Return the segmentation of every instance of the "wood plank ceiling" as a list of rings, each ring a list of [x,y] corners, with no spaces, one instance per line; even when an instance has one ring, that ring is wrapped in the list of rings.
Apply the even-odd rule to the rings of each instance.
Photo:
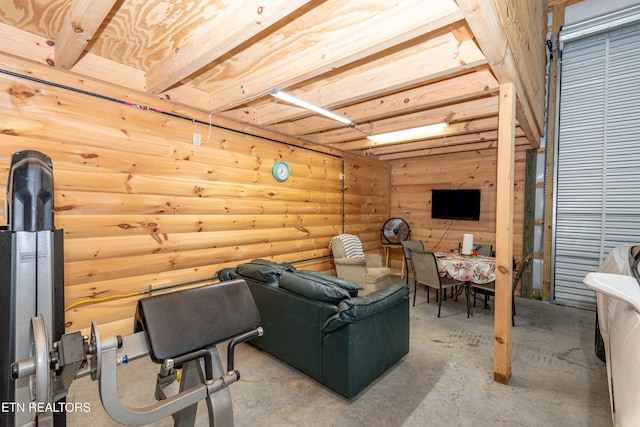
[[[483,15],[488,0],[281,0],[259,1],[213,0],[3,0],[0,5],[1,52],[165,99],[177,105],[255,125],[307,141],[387,161],[442,154],[495,149],[497,137],[498,91],[507,62],[505,42],[494,36],[510,30],[507,25],[491,23],[491,15]],[[537,145],[542,129],[544,80],[544,48],[540,46],[520,69],[535,68],[530,82],[516,81],[530,98],[520,102],[516,143]],[[443,134],[417,141],[377,145],[366,139],[367,135],[440,122],[449,123]],[[350,118],[357,126],[347,126],[278,100],[267,94],[275,87],[302,99]],[[541,25],[546,28],[546,1],[524,2],[538,8],[533,22],[512,22],[514,28]],[[503,20],[520,1],[495,0],[496,10]],[[524,41],[523,45],[541,43],[545,41]]]

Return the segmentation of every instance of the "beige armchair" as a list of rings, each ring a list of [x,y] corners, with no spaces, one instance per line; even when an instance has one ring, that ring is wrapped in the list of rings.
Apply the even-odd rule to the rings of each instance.
[[[364,253],[361,242],[357,236],[347,234],[343,234],[333,238],[330,244],[333,254],[337,276],[357,283],[365,289],[358,294],[363,295],[374,291],[390,284],[391,271],[389,267],[384,267],[382,261],[382,255],[379,253]]]

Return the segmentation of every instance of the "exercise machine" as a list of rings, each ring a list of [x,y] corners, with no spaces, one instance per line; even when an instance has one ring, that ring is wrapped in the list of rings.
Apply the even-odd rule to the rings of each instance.
[[[92,380],[98,381],[102,405],[109,416],[123,425],[145,425],[172,415],[175,426],[194,426],[198,402],[206,401],[209,425],[233,426],[233,413],[229,386],[241,378],[234,366],[234,350],[237,344],[261,335],[260,316],[246,283],[242,279],[139,299],[136,309],[134,334],[102,338],[96,324],[92,323],[90,336],[82,336],[80,332],[64,333],[63,234],[53,228],[53,177],[51,159],[37,151],[23,151],[12,155],[5,208],[8,226],[0,232],[0,300],[5,307],[0,313],[0,405],[0,425],[9,427],[66,426],[67,394],[73,379],[90,375]],[[160,366],[155,393],[156,403],[144,408],[133,408],[122,403],[118,394],[117,367],[147,355]],[[216,347],[227,341],[227,368],[223,367]]]
[[[62,232],[53,228],[53,178],[51,160],[41,153],[34,151],[25,151],[12,154],[4,213],[9,225],[0,231],[0,300],[3,305],[0,316],[0,402],[11,404],[30,401],[30,379],[26,377],[15,380],[10,377],[11,365],[14,361],[30,356],[32,352],[31,319],[39,313],[49,334],[46,345],[49,349],[55,341],[60,340],[64,331],[63,263],[62,258],[63,251]],[[31,418],[27,412],[13,413],[2,410],[0,414],[0,426],[21,426],[29,423]],[[64,421],[64,414],[57,415],[57,422]]]

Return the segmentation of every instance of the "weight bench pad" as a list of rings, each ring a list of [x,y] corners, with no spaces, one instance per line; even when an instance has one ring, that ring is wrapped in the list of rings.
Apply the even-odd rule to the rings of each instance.
[[[234,280],[212,285],[145,298],[138,301],[135,318],[135,333],[144,330],[148,345],[151,359],[157,363],[162,363],[165,359],[174,358],[198,350],[203,349],[258,327],[261,321],[259,313],[245,280]]]

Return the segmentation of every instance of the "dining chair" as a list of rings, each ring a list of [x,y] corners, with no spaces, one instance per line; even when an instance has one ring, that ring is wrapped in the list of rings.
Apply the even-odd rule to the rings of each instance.
[[[430,288],[436,289],[436,301],[439,303],[438,308],[438,316],[440,318],[443,295],[446,289],[452,289],[461,286],[467,286],[467,282],[464,282],[440,276],[436,258],[432,252],[416,249],[410,249],[412,261],[414,269],[414,292],[413,305],[415,306],[416,297],[418,284],[425,285],[427,293],[427,302],[429,302]]]
[[[484,294],[484,298],[485,308],[488,308],[489,295],[495,295],[495,281],[485,284],[470,283],[470,288],[473,295],[473,305],[475,308],[477,292],[480,292]],[[529,254],[524,257],[519,267],[514,273],[512,287],[512,326],[515,326],[515,322],[514,317],[516,314],[514,293],[518,282],[522,276],[523,271],[532,259],[532,254]]]
[[[491,244],[477,244],[473,246],[473,249],[477,251],[478,255],[489,256],[494,256],[493,247]],[[459,242],[458,247],[458,253],[462,253],[462,242]]]
[[[406,283],[408,286],[409,273],[411,273],[415,279],[415,273],[412,261],[411,254],[411,249],[424,250],[424,246],[422,240],[407,240],[405,241],[401,241],[402,246],[405,260],[406,272]]]

